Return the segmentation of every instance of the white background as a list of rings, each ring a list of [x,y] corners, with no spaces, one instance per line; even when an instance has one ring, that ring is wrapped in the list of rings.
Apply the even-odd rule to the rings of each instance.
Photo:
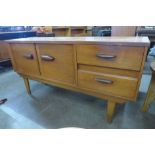
[[[54,26],[61,25],[84,25],[88,26],[107,25],[119,25],[117,26],[124,25],[128,26],[137,25],[154,25],[155,21],[155,15],[154,11],[155,9],[154,0],[0,0],[0,25],[30,25],[50,25]]]

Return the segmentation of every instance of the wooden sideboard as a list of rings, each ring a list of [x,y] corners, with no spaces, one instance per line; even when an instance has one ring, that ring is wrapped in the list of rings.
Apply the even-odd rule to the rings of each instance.
[[[40,38],[35,37],[31,38],[16,39],[7,41],[9,49],[14,70],[18,73],[23,77],[28,94],[31,94],[29,83],[29,79],[40,81],[44,83],[51,84],[60,87],[84,93],[108,100],[107,107],[107,120],[111,123],[115,108],[117,103],[124,103],[127,101],[135,101],[139,90],[139,87],[144,65],[146,54],[150,43],[148,37],[53,37],[49,38],[39,37]]]

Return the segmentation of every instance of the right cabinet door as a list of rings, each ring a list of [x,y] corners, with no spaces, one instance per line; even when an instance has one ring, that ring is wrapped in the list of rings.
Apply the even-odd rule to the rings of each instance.
[[[38,52],[40,66],[41,72],[42,77],[47,79],[50,80],[58,82],[73,84],[75,79],[74,68],[74,52],[73,47],[72,45],[68,45],[50,44],[37,44],[37,48]]]

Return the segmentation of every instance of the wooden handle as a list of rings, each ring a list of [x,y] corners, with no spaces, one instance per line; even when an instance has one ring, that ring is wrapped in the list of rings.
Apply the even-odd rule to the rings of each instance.
[[[51,61],[55,60],[55,58],[51,56],[45,55],[41,55],[41,59],[44,61]]]
[[[114,82],[111,80],[104,79],[98,78],[94,79],[98,82],[105,84],[112,84]]]
[[[23,56],[27,59],[32,59],[30,60],[34,59],[34,58],[33,54],[29,53],[27,54],[26,54]]]
[[[97,53],[96,56],[97,57],[102,59],[111,60],[117,57],[115,56],[117,55],[108,55],[101,53]]]

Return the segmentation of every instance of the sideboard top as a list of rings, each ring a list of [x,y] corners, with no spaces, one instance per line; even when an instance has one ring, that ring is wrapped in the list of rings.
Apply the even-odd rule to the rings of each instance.
[[[149,41],[148,37],[141,37],[135,36],[137,37],[33,37],[25,38],[15,39],[7,40],[4,42],[13,43],[45,43],[66,44],[96,44],[113,45],[121,45],[144,46],[148,46],[150,45],[150,41]]]

